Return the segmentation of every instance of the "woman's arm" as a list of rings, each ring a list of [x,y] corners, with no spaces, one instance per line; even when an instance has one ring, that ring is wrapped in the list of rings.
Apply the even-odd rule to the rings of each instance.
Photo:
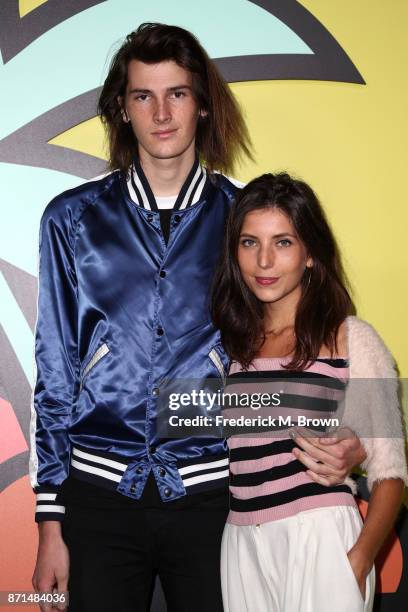
[[[299,448],[292,449],[295,457],[308,468],[307,472],[311,479],[320,484],[328,487],[342,484],[354,467],[360,465],[366,460],[367,456],[364,446],[355,432],[344,426],[329,437],[317,437],[303,436],[301,427],[296,429],[295,441]],[[348,332],[346,320],[339,327],[336,343],[336,354],[332,355],[330,350],[326,347],[321,347],[320,356],[344,358],[349,355]]]
[[[398,478],[393,478],[374,482],[368,508],[368,513],[359,537],[354,545],[348,553],[349,560],[363,596],[365,596],[365,584],[366,578],[374,563],[375,559],[392,527],[394,523],[401,505],[401,501],[404,484],[403,480]]]

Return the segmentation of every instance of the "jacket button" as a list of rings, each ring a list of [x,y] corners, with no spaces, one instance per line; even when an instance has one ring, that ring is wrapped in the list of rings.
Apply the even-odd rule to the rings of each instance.
[[[136,491],[136,485],[134,484],[132,484],[131,488],[130,486],[130,491],[131,493],[135,493]]]
[[[150,446],[149,449],[150,454],[154,454],[156,451],[156,447],[152,446]]]
[[[178,224],[179,223],[181,219],[180,215],[175,215],[174,218],[174,222]]]
[[[159,470],[159,474],[162,478],[163,477],[166,475],[166,470],[164,468],[160,468]]]
[[[163,328],[159,327],[156,332],[158,336],[162,336],[164,335],[164,331]]]
[[[160,389],[157,387],[156,387],[152,389],[152,395],[156,397],[160,395]]]
[[[142,466],[139,466],[136,470],[137,473],[139,474],[143,473],[144,469]]]
[[[161,270],[159,274],[161,278],[165,278],[166,276],[166,271],[162,270]]]
[[[152,222],[154,218],[152,214],[148,214],[147,217],[148,222]]]
[[[164,494],[167,498],[168,497],[171,495],[171,489],[167,487],[164,490]]]

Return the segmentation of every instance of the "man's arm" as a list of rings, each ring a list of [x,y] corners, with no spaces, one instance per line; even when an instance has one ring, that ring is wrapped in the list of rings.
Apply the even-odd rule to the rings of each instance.
[[[325,486],[332,486],[342,484],[347,475],[351,472],[352,468],[363,463],[367,456],[366,452],[359,438],[349,428],[342,428],[335,435],[325,438],[305,437],[300,434],[302,428],[297,428],[295,433],[291,434],[296,443],[300,448],[294,448],[292,452],[296,457],[302,463],[308,468],[307,473],[314,481]]]
[[[42,218],[40,232],[39,288],[35,351],[36,365],[36,379],[33,397],[31,419],[30,480],[37,497],[35,520],[39,523],[39,541],[37,561],[33,577],[33,587],[40,592],[66,591],[68,578],[68,552],[62,537],[61,523],[64,518],[65,509],[60,498],[61,485],[67,477],[69,469],[70,449],[68,430],[73,405],[75,401],[78,372],[77,345],[77,285],[74,258],[74,244],[75,230],[72,211],[62,197],[57,197],[47,208]],[[50,604],[42,604],[41,610],[51,610]]]
[[[52,609],[67,610],[68,592],[69,562],[69,553],[61,534],[61,523],[58,521],[45,521],[38,524],[39,536],[39,540],[36,564],[32,580],[34,590],[38,593],[51,593],[54,591],[64,596],[64,600],[54,604],[48,603],[40,604],[41,612],[51,612]]]

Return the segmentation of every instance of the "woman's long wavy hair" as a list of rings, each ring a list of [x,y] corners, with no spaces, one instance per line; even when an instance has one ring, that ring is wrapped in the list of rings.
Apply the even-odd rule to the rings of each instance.
[[[333,355],[337,350],[336,340],[339,327],[346,317],[355,312],[336,242],[317,197],[311,188],[305,182],[293,179],[286,173],[274,174],[265,174],[251,181],[240,193],[231,211],[227,226],[223,253],[215,275],[212,293],[212,315],[214,323],[221,331],[222,342],[229,356],[247,368],[260,349],[265,340],[264,319],[264,305],[252,292],[243,281],[238,263],[238,251],[240,236],[245,216],[253,210],[266,209],[278,209],[288,217],[308,254],[313,260],[313,267],[306,270],[302,280],[302,291],[295,318],[295,346],[292,359],[285,367],[294,370],[301,370],[318,357],[321,346],[326,345]]]
[[[228,86],[207,54],[196,38],[189,32],[182,28],[159,23],[142,23],[135,32],[130,33],[113,58],[99,98],[98,113],[106,128],[109,142],[109,169],[120,169],[127,171],[138,151],[137,142],[132,130],[131,124],[123,121],[118,97],[123,97],[126,91],[128,74],[128,65],[131,60],[137,60],[149,64],[172,60],[192,74],[193,92],[200,110],[206,111],[206,116],[199,116],[196,137],[196,147],[197,153],[209,171],[231,172],[237,159],[244,155],[252,159],[251,146],[247,128],[238,105]]]

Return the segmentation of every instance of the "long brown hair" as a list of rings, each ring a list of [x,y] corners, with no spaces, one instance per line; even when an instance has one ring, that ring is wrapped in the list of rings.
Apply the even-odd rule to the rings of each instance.
[[[193,92],[200,110],[206,111],[206,115],[199,118],[197,127],[196,140],[197,152],[209,171],[231,172],[237,159],[243,154],[252,159],[249,135],[239,107],[232,93],[215,66],[194,35],[182,28],[158,23],[142,23],[135,32],[130,33],[113,58],[99,98],[98,112],[107,130],[109,142],[109,168],[127,171],[137,153],[137,142],[130,124],[123,121],[118,98],[126,95],[128,63],[134,59],[150,64],[171,60],[192,73]]]
[[[245,217],[250,211],[267,208],[277,208],[289,218],[308,254],[313,260],[313,267],[306,270],[302,281],[302,291],[295,318],[295,331],[296,343],[292,360],[286,367],[290,369],[303,369],[318,356],[321,346],[326,345],[333,354],[337,349],[336,340],[339,327],[346,317],[355,311],[335,239],[317,197],[309,185],[302,181],[293,179],[286,173],[274,174],[265,174],[251,181],[240,193],[229,217],[222,257],[215,274],[212,295],[212,315],[214,323],[221,331],[222,342],[229,356],[247,368],[265,341],[263,304],[248,288],[242,278],[237,259],[240,234]]]

